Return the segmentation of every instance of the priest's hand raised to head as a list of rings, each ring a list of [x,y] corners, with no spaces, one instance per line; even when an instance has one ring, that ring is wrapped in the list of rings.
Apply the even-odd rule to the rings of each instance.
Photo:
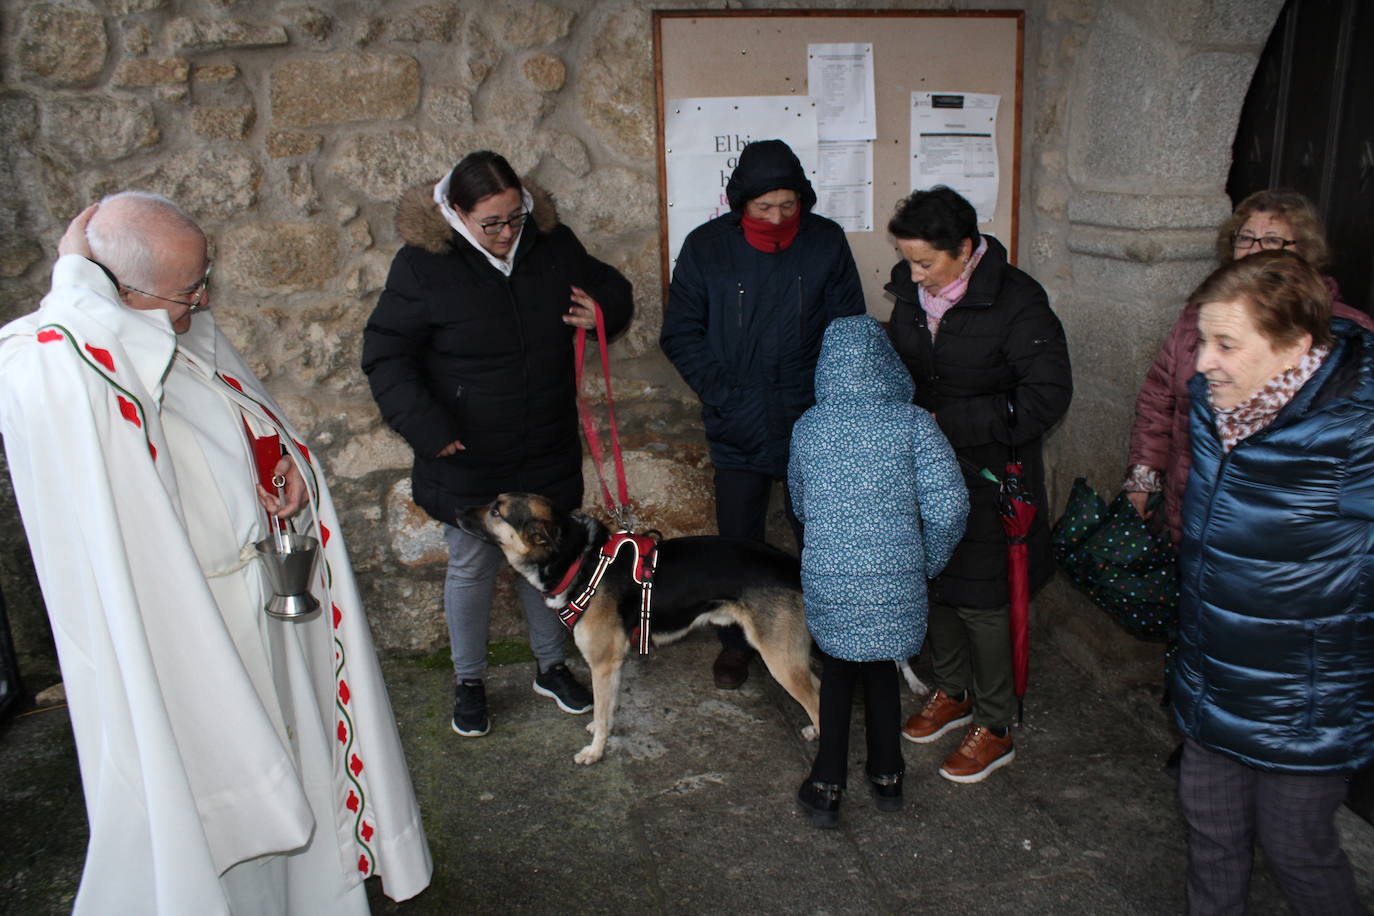
[[[290,456],[283,455],[273,470],[275,476],[284,477],[286,482],[283,491],[283,498],[279,500],[277,494],[269,491],[259,484],[257,490],[259,502],[269,514],[286,519],[295,516],[305,505],[308,494],[303,478]]]
[[[86,234],[87,227],[92,217],[98,209],[99,204],[92,204],[78,214],[70,223],[58,243],[58,255],[75,254],[90,260],[94,260]]]

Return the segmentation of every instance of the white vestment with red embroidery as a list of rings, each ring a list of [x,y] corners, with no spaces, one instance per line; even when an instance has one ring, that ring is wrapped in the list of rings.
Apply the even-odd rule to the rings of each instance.
[[[39,310],[0,329],[0,430],[59,654],[77,743],[91,835],[75,913],[230,913],[231,904],[258,912],[317,913],[367,911],[361,879],[380,874],[387,897],[405,900],[428,886],[432,866],[399,737],[328,489],[311,453],[208,314],[196,315],[187,334],[175,335],[166,312],[129,310],[96,264],[66,255],[54,267],[53,288]],[[244,424],[256,435],[277,434],[307,483],[310,500],[295,524],[322,544],[312,589],[322,612],[293,622],[269,618],[262,609],[270,590],[251,546],[271,532],[253,494],[256,475]]]

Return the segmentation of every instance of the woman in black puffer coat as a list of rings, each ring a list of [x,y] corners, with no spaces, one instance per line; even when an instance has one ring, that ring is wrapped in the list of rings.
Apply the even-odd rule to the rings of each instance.
[[[923,710],[909,719],[903,733],[916,743],[926,743],[972,721],[962,746],[945,760],[940,775],[957,782],[976,782],[1012,759],[1014,751],[1008,727],[1015,710],[1008,629],[1007,543],[998,508],[999,486],[979,473],[984,468],[1001,478],[1013,447],[1040,508],[1028,538],[1031,589],[1043,584],[1052,573],[1041,439],[1067,410],[1073,389],[1065,335],[1041,285],[1008,263],[1006,250],[995,238],[978,233],[975,209],[952,189],[940,187],[915,193],[900,203],[889,227],[905,260],[894,266],[887,290],[897,298],[888,333],[915,380],[916,403],[933,413],[960,460],[971,503],[966,532],[942,574],[932,581],[928,634],[937,688]]]
[[[537,188],[524,186],[503,157],[486,151],[467,155],[439,185],[414,187],[399,202],[396,224],[405,244],[394,259],[385,288],[365,330],[362,364],[384,419],[414,448],[413,499],[445,527],[450,556],[444,599],[459,690],[453,727],[461,735],[486,734],[487,720],[481,685],[492,587],[502,561],[498,550],[455,528],[459,510],[489,502],[501,491],[519,491],[543,494],[564,510],[579,507],[582,496],[581,449],[576,411],[572,343],[576,327],[594,328],[592,300],[602,307],[608,335],[625,328],[632,313],[631,285],[613,268],[590,256],[571,230],[559,223],[552,200]],[[553,696],[566,711],[590,710],[590,699],[564,667],[564,631],[532,587],[519,583],[539,670],[535,691]]]

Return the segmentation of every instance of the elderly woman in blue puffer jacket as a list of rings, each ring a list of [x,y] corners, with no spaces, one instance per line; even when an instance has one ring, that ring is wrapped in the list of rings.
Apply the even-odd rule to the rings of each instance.
[[[1331,297],[1320,275],[1292,252],[1267,251],[1227,265],[1205,280],[1189,300],[1197,308],[1200,342],[1190,388],[1192,465],[1183,501],[1179,640],[1170,686],[1176,721],[1185,738],[1178,795],[1188,827],[1187,897],[1189,914],[1240,913],[1245,907],[1256,838],[1269,866],[1297,914],[1364,914],[1333,818],[1347,791],[1346,776],[1374,761],[1374,614],[1370,586],[1374,565],[1374,334],[1332,314]]]
[[[864,682],[868,780],[879,810],[900,809],[903,766],[899,736],[901,717],[897,668],[892,662],[914,655],[926,637],[927,579],[940,573],[962,536],[969,507],[968,495],[951,446],[930,413],[912,404],[913,382],[878,323],[867,315],[836,318],[825,332],[815,378],[817,403],[795,423],[790,453],[789,482],[794,510],[805,525],[802,577],[808,627],[823,653],[819,749],[811,772],[798,791],[798,801],[814,826],[834,827],[846,778],[850,711],[856,682]]]

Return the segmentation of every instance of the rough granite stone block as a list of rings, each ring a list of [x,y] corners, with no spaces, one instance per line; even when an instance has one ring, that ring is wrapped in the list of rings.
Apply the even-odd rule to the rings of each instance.
[[[408,477],[398,480],[388,491],[385,504],[385,510],[390,539],[391,552],[398,562],[409,567],[420,567],[446,563],[447,551],[442,526],[412,501],[411,482]],[[389,434],[406,451],[403,467],[409,468],[413,454],[403,440],[393,434]],[[379,432],[379,440],[386,435]]]
[[[52,98],[42,105],[42,136],[54,148],[68,152],[81,162],[114,160],[154,146],[159,142],[160,132],[156,126],[152,105],[140,99],[124,99],[102,98],[91,95]]]
[[[557,190],[562,216],[576,226],[579,234],[598,234],[612,236],[654,225],[657,215],[657,182],[651,174],[618,167],[599,168],[579,181],[569,183]]]
[[[319,149],[322,142],[322,135],[315,133],[284,130],[273,130],[268,133],[265,147],[268,155],[274,158],[283,158],[308,154]]]
[[[451,86],[433,86],[426,89],[424,109],[429,118],[437,124],[461,126],[473,124],[473,113],[471,96],[465,89]]]
[[[197,134],[209,140],[241,140],[246,138],[255,120],[255,110],[252,105],[201,106],[192,110],[192,125]]]
[[[231,277],[235,286],[254,293],[267,293],[288,289],[308,289],[322,287],[334,275],[338,242],[337,231],[331,227],[312,222],[263,222],[236,226],[223,235],[220,257],[225,275]]]
[[[459,150],[483,148],[467,144],[459,145],[446,138],[415,130],[401,130],[376,134],[360,134],[344,141],[328,166],[331,177],[357,193],[394,205],[404,190],[421,181],[435,181],[456,163]]]
[[[547,53],[538,53],[526,58],[521,67],[523,73],[530,85],[544,92],[553,92],[562,88],[566,81],[567,73],[566,66],[560,58],[555,55]]]
[[[288,44],[289,39],[284,28],[278,25],[230,20],[176,18],[169,23],[166,30],[168,45],[179,50],[208,51],[235,48],[270,47]]]
[[[385,33],[387,38],[397,41],[420,42],[424,41],[446,43],[451,41],[462,13],[450,5],[425,5],[392,14],[385,18]]]
[[[316,43],[326,42],[334,31],[334,20],[328,13],[316,6],[303,5],[280,8],[279,12],[305,37]]]
[[[258,189],[261,183],[261,173],[257,164],[246,155],[219,150],[207,151],[198,149],[163,158],[150,168],[135,172],[127,168],[108,170],[91,183],[91,198],[130,188],[140,188],[157,192],[173,200],[194,217],[201,219],[223,220],[250,209],[258,202]]]
[[[491,4],[487,8],[487,19],[492,35],[507,46],[519,49],[549,44],[563,38],[569,33],[575,12],[538,0],[533,2]]]
[[[232,64],[216,64],[196,67],[193,74],[194,81],[202,83],[221,83],[229,81],[235,78],[239,75],[238,67]]]
[[[47,3],[36,3],[24,7],[17,23],[15,54],[21,79],[32,79],[55,86],[76,87],[92,85],[103,70],[109,49],[103,17],[95,13]]]
[[[342,122],[402,118],[415,111],[419,103],[420,77],[418,61],[409,55],[347,52],[343,53],[292,57],[277,65],[271,72],[271,107],[273,120],[281,126],[296,127]]]

